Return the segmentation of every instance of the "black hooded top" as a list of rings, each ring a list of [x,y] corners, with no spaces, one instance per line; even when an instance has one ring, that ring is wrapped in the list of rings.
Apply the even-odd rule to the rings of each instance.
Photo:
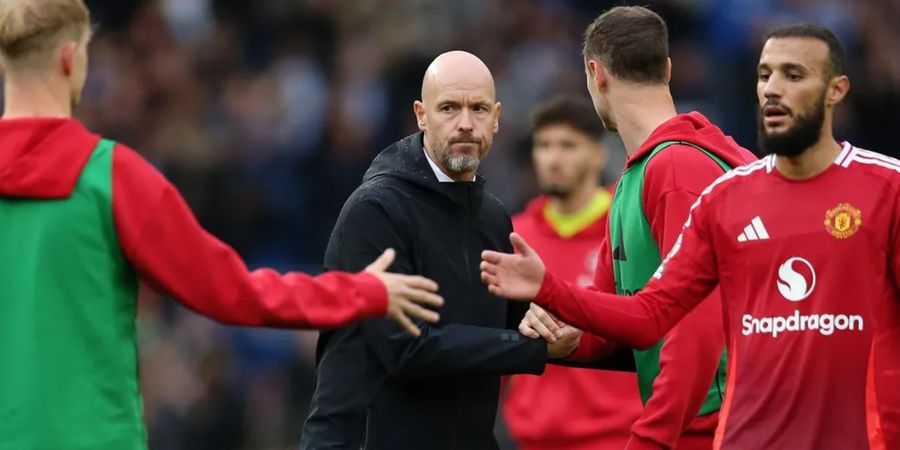
[[[474,182],[439,183],[424,154],[422,133],[416,133],[388,147],[375,158],[360,187],[347,200],[335,226],[326,251],[325,265],[327,270],[361,270],[387,248],[395,248],[398,256],[390,271],[423,275],[436,281],[445,300],[439,325],[422,325],[422,336],[414,339],[389,319],[374,320],[321,335],[317,349],[317,383],[309,417],[303,431],[301,449],[431,449],[497,449],[493,433],[501,375],[520,373],[541,374],[546,360],[546,342],[523,337],[515,330],[525,311],[512,304],[508,315],[507,302],[490,294],[480,279],[480,253],[486,249],[511,252],[508,236],[513,226],[501,202],[484,190],[484,181],[479,175]]]

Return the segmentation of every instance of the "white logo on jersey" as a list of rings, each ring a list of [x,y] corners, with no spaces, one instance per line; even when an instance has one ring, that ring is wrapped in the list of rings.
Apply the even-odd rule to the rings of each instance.
[[[770,335],[773,339],[786,332],[794,332],[815,331],[824,336],[830,336],[839,331],[862,331],[864,327],[864,319],[861,315],[849,314],[802,314],[798,309],[788,316],[756,317],[750,314],[743,314],[742,319],[742,335],[747,336],[757,334]],[[799,302],[809,297],[816,287],[816,273],[811,263],[806,259],[799,257],[791,257],[778,267],[778,279],[776,285],[781,295],[787,300],[793,302]]]
[[[792,257],[785,262],[779,267],[777,285],[779,291],[784,298],[789,301],[796,302],[806,299],[814,290],[816,282],[816,276],[814,268],[809,261],[799,257]],[[793,266],[796,261],[806,266],[810,275],[810,280],[804,275],[796,271]]]
[[[769,235],[760,217],[756,215],[744,229],[742,233],[738,236],[737,241],[742,242],[758,240],[765,240],[769,239]]]

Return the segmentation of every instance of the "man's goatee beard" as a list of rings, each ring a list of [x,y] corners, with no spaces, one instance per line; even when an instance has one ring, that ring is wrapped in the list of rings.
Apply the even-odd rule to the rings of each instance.
[[[476,171],[479,166],[480,162],[479,158],[466,155],[453,155],[448,153],[444,155],[443,161],[448,171],[456,174]]]

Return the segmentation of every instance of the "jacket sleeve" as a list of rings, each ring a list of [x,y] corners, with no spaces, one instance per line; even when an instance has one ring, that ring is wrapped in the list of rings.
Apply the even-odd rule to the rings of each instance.
[[[121,145],[115,148],[113,159],[113,212],[116,231],[124,255],[148,285],[197,312],[227,324],[277,327],[320,328],[340,326],[364,318],[384,316],[387,309],[387,294],[384,285],[376,278],[367,274],[331,273],[313,277],[300,273],[281,274],[269,269],[249,270],[235,251],[208,233],[200,226],[176,188],[148,163],[133,151]]]
[[[512,330],[459,324],[431,325],[418,322],[423,334],[415,339],[393,322],[385,320],[371,320],[361,325],[367,341],[374,355],[392,376],[400,378],[485,374],[542,373],[546,359],[546,342],[529,339]],[[337,239],[337,263],[328,267],[351,270],[388,248],[395,248],[397,255],[392,271],[414,274],[412,259],[415,252],[409,244],[409,236],[403,226],[396,223],[377,200],[361,200],[348,205],[335,229],[333,239]],[[455,299],[444,297],[448,303]]]

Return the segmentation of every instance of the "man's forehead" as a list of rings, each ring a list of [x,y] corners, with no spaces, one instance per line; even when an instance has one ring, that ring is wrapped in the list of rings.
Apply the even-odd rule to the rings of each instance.
[[[434,96],[436,100],[453,99],[465,99],[471,101],[494,101],[494,94],[493,90],[486,86],[472,85],[456,85],[452,86],[439,87],[436,91]]]
[[[829,49],[826,43],[817,39],[801,37],[780,37],[768,39],[763,48],[760,58],[760,65],[766,64],[772,66],[784,64],[793,64],[805,66],[811,69],[819,70],[829,59]]]
[[[423,100],[454,99],[462,100],[463,98],[470,100],[477,99],[490,102],[495,101],[496,94],[493,81],[490,77],[472,76],[463,77],[457,76],[437,76],[427,86],[425,95],[432,98],[423,98]]]

